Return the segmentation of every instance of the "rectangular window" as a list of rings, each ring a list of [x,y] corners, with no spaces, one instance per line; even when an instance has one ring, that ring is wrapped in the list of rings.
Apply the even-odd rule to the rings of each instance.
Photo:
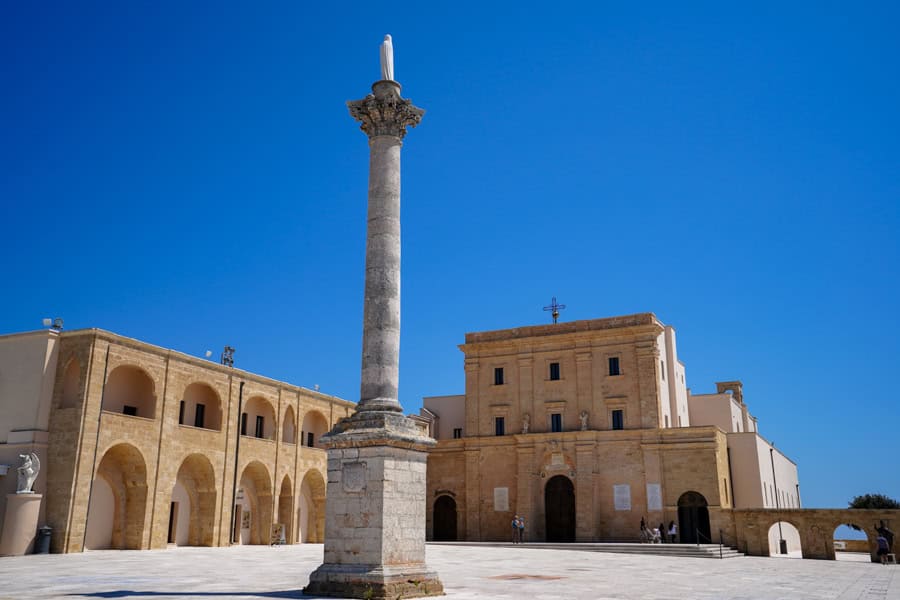
[[[179,410],[178,424],[184,424],[185,402],[184,399],[180,401]]]
[[[504,370],[501,366],[500,368],[494,368],[494,385],[504,385]]]
[[[505,435],[505,421],[504,417],[495,417],[495,436],[501,436]]]
[[[247,435],[248,419],[248,415],[246,412],[241,414],[241,418],[240,435]]]
[[[624,429],[624,411],[620,409],[612,411],[612,430],[620,430]]]
[[[549,368],[549,376],[550,380],[560,380],[560,367],[559,363],[553,362],[555,363],[550,363]]]
[[[310,447],[314,447],[314,433],[312,432],[307,432],[307,446]]]
[[[619,357],[609,357],[608,361],[609,371],[609,376],[616,376],[620,375]]]
[[[454,439],[458,439],[462,438],[462,428],[454,428],[453,431],[453,437]]]
[[[260,438],[264,438],[264,416],[260,415],[257,415],[256,418],[255,433],[255,437]]]
[[[661,376],[662,380],[665,380],[665,364],[662,360],[661,362]]]
[[[128,405],[124,405],[123,408],[123,414],[126,415],[133,416],[137,416],[137,407]]]
[[[562,432],[562,415],[559,413],[552,413],[551,416],[551,432]]]
[[[205,416],[205,405],[201,403],[197,403],[196,408],[194,426],[200,428],[204,428]]]

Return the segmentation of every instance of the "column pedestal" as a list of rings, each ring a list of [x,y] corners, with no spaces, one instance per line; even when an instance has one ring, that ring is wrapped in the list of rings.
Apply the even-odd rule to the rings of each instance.
[[[442,595],[443,587],[436,574],[425,565],[426,452],[435,442],[416,426],[414,421],[398,413],[365,410],[343,420],[321,441],[328,449],[328,469],[324,561],[312,574],[304,593],[308,595],[351,598],[390,599]]]
[[[7,501],[2,536],[0,536],[0,556],[19,556],[27,554],[32,551],[36,535],[42,495],[33,493],[24,494],[7,494]]]

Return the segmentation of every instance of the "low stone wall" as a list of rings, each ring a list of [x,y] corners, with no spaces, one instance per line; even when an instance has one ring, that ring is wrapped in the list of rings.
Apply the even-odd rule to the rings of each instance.
[[[868,540],[841,540],[835,539],[834,542],[836,552],[849,552],[870,553],[870,545]]]

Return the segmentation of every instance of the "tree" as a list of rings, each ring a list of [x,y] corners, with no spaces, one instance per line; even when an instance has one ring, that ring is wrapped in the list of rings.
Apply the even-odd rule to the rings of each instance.
[[[900,509],[900,502],[883,494],[865,494],[853,498],[849,503],[849,508],[854,509]]]

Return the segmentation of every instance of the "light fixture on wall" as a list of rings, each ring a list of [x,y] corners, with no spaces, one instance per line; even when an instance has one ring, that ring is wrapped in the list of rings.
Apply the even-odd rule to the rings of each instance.
[[[64,323],[62,317],[56,317],[52,319],[50,318],[43,318],[42,321],[43,326],[46,327],[57,330],[63,329],[63,325]]]

